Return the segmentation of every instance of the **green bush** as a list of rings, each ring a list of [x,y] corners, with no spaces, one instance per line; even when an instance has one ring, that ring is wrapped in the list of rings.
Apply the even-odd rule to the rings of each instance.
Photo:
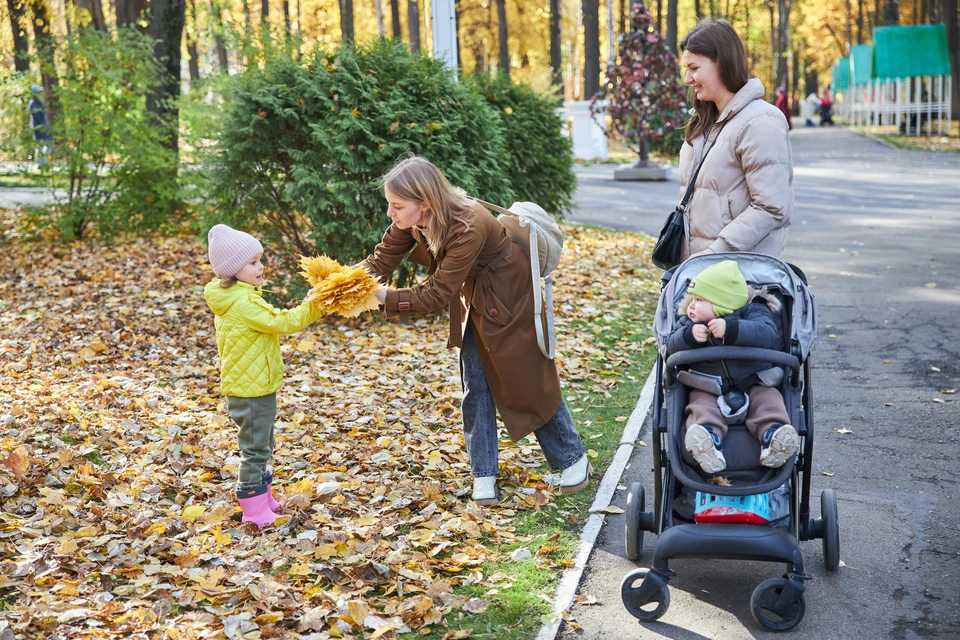
[[[555,95],[543,95],[524,84],[515,84],[504,74],[471,76],[468,80],[499,113],[506,134],[507,158],[506,168],[517,199],[539,203],[548,212],[559,217],[571,207],[577,180],[573,171],[572,145],[569,137],[562,134],[562,123],[556,112],[557,104]],[[504,202],[501,206],[508,206],[512,203]]]
[[[503,168],[506,158],[499,115],[475,92],[456,81],[440,62],[410,52],[401,42],[385,40],[355,49],[347,45],[332,52],[318,52],[303,63],[283,57],[268,58],[262,69],[252,69],[236,78],[226,98],[219,139],[210,165],[210,193],[216,205],[206,224],[224,220],[261,234],[276,247],[285,247],[279,257],[288,269],[298,255],[323,253],[348,263],[370,252],[389,223],[378,179],[405,155],[418,154],[434,162],[454,183],[473,195],[489,201],[510,202],[514,194]]]
[[[67,186],[53,206],[34,209],[40,221],[58,226],[64,237],[81,237],[92,228],[106,239],[121,233],[160,229],[173,221],[171,215],[178,203],[177,156],[163,146],[162,128],[157,127],[146,107],[145,96],[161,78],[162,69],[153,56],[153,43],[132,27],[113,34],[81,29],[60,40],[56,47],[63,72],[56,92],[60,108],[51,126],[55,142],[52,158],[52,177],[66,181]]]
[[[0,159],[22,161],[33,159],[33,138],[28,107],[30,96],[30,82],[26,73],[17,73],[11,70],[0,69]]]

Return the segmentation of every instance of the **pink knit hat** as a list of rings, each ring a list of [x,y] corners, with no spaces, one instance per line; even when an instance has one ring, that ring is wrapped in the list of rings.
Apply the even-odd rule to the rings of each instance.
[[[225,224],[217,224],[208,231],[209,259],[215,274],[221,278],[232,277],[257,256],[263,253],[263,248],[260,242],[249,234],[233,229]]]

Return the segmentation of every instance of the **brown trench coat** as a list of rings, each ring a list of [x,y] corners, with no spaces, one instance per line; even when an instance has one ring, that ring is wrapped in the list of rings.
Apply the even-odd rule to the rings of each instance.
[[[433,255],[421,230],[417,228],[402,230],[392,223],[373,253],[363,264],[383,282],[388,278],[404,258],[428,267],[429,279],[416,287],[388,291],[384,307],[386,315],[406,320],[406,314],[431,312],[449,305],[450,315],[449,347],[461,347],[467,320],[471,320],[483,369],[499,413],[512,439],[519,440],[545,424],[559,408],[562,398],[558,374],[554,361],[544,357],[538,346],[533,319],[533,293],[529,259],[494,216],[481,205],[476,204],[450,223],[437,255]]]

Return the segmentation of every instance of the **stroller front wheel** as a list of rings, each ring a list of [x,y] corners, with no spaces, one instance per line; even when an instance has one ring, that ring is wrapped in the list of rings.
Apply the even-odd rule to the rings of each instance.
[[[669,589],[665,584],[661,584],[652,599],[642,602],[639,594],[641,590],[643,582],[650,570],[646,568],[638,568],[628,573],[624,578],[621,585],[621,595],[622,601],[629,613],[639,620],[647,622],[655,621],[664,615],[669,607],[670,601]],[[652,603],[656,605],[653,609],[648,608]]]
[[[779,632],[790,630],[799,624],[805,614],[805,598],[801,591],[792,602],[787,602],[778,613],[776,609],[781,604],[779,600],[787,581],[785,578],[772,578],[762,582],[754,591],[751,598],[751,611],[755,620],[766,629]]]

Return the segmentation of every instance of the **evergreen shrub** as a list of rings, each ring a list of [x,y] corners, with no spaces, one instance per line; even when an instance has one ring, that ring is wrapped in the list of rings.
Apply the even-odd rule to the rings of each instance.
[[[218,142],[210,163],[210,194],[215,202],[205,226],[222,220],[259,233],[279,251],[284,270],[291,268],[299,255],[326,254],[347,264],[370,253],[389,223],[379,178],[399,160],[413,153],[433,161],[453,183],[476,197],[495,202],[512,202],[514,192],[509,179],[503,129],[499,116],[480,95],[455,79],[440,61],[411,53],[404,44],[390,39],[359,47],[345,46],[331,52],[317,52],[303,62],[282,57],[269,58],[261,69],[252,69],[239,76],[226,97]]]
[[[563,125],[556,112],[557,106],[556,96],[540,94],[527,85],[514,83],[504,74],[491,75],[477,74],[468,79],[469,83],[480,91],[490,105],[497,109],[506,134],[507,158],[506,169],[517,200],[539,203],[547,212],[559,217],[571,207],[577,180],[573,171],[572,143],[568,136],[563,135]],[[512,203],[505,202],[497,204],[507,207]]]

